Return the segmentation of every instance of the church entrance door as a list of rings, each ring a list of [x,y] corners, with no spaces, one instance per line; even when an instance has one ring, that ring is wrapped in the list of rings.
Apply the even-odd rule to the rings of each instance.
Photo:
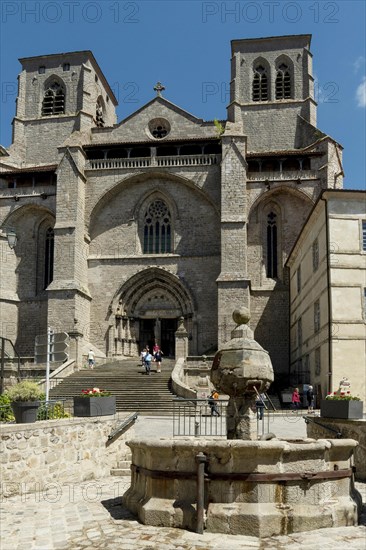
[[[165,356],[175,356],[175,333],[177,329],[178,323],[178,319],[161,319],[161,348]]]
[[[140,319],[140,345],[141,349],[145,348],[148,344],[151,354],[153,349],[155,338],[155,319]]]

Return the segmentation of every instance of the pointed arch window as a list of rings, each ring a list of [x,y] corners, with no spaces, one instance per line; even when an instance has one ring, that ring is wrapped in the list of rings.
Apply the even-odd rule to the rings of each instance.
[[[278,246],[277,216],[272,210],[267,217],[267,277],[273,279],[278,277],[278,252],[277,254]]]
[[[44,96],[42,104],[42,116],[48,116],[60,114],[65,114],[65,92],[63,87],[57,82],[53,82],[46,90]]]
[[[46,230],[45,239],[45,243],[44,266],[44,290],[52,282],[53,278],[54,253],[54,230],[50,227]]]
[[[158,199],[151,203],[146,210],[144,217],[144,254],[162,254],[171,252],[172,240],[171,236],[172,232],[170,211],[164,201]]]
[[[268,79],[267,75],[266,70],[262,65],[258,65],[254,70],[253,86],[252,91],[252,97],[253,101],[266,101],[269,99],[268,88]]]
[[[275,85],[276,93],[276,100],[283,99],[291,99],[292,95],[291,76],[289,68],[286,64],[281,64],[278,68],[277,72]]]

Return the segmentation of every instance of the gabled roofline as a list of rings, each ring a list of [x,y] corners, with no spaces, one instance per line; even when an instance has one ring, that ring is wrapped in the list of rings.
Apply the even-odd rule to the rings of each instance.
[[[118,127],[154,103],[159,103],[168,107],[179,113],[183,114],[193,122],[198,124],[202,124],[206,122],[205,121],[196,117],[196,116],[183,109],[165,98],[161,96],[157,96],[141,107],[122,120],[116,125],[114,127]]]
[[[76,51],[36,56],[27,57],[19,58],[19,62],[23,65],[24,62],[30,61],[38,59],[45,59],[55,57],[53,58],[61,57],[68,58],[77,56],[84,55],[89,58],[96,71],[108,93],[109,96],[115,106],[118,106],[118,101],[115,96],[104,74],[94,56],[91,50],[79,50],[81,51]]]

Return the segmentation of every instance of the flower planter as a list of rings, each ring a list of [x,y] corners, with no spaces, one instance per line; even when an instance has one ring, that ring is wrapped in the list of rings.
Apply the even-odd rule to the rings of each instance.
[[[321,400],[321,417],[335,418],[344,419],[358,419],[363,417],[363,402],[355,400]]]
[[[74,416],[80,417],[103,416],[110,415],[114,415],[116,411],[116,396],[108,396],[106,397],[74,397]]]
[[[14,401],[10,403],[14,414],[16,423],[32,423],[36,422],[37,416],[37,412],[40,405],[40,401]]]

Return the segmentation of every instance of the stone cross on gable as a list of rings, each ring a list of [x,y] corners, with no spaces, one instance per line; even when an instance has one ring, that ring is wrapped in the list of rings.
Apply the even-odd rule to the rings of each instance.
[[[157,92],[157,96],[161,97],[161,92],[166,89],[165,88],[160,82],[156,82],[158,83],[154,86],[154,90]]]

